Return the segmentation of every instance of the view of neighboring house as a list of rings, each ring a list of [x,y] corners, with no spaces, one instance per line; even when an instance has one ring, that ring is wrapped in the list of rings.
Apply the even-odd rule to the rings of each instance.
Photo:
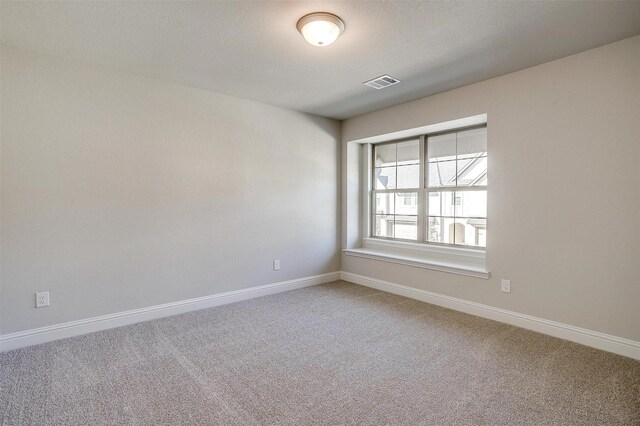
[[[486,247],[487,209],[487,136],[486,126],[471,129],[426,136],[408,141],[379,145],[374,148],[375,180],[374,185],[375,205],[373,221],[373,236],[416,241],[421,241],[482,247]],[[429,225],[425,227],[426,236],[418,235],[419,216]],[[425,199],[424,214],[420,215],[420,198]],[[424,184],[420,180],[421,166],[424,170]],[[422,142],[424,145],[423,151],[424,160],[420,155]],[[421,198],[420,193],[429,195]]]

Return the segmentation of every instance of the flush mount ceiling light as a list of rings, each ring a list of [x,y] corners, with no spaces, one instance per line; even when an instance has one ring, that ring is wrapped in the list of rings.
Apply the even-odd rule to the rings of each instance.
[[[323,47],[333,43],[344,30],[345,28],[344,22],[337,16],[333,14],[324,12],[317,12],[303,16],[297,23],[297,29],[302,34],[306,41],[315,46]]]

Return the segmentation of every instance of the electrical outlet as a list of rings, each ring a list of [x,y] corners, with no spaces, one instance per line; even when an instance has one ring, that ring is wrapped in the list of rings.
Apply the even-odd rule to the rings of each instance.
[[[49,301],[49,293],[48,291],[46,292],[37,292],[36,295],[36,308],[44,307],[49,306],[50,302]]]
[[[510,289],[511,284],[510,280],[504,279],[502,279],[501,284],[501,291],[505,293],[510,293],[511,291],[511,287]]]
[[[275,271],[280,270],[280,260],[277,259],[273,261],[273,270]]]

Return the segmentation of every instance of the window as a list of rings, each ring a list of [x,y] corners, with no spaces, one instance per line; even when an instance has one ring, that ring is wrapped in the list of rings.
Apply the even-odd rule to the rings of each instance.
[[[345,255],[485,279],[490,276],[486,263],[487,225],[487,114],[477,115],[348,141],[346,148],[347,181],[345,195],[348,207],[357,205],[357,209],[347,208]]]
[[[487,138],[486,126],[481,126],[427,135],[413,139],[373,145],[373,174],[371,232],[372,237],[426,243],[478,247],[486,247],[487,207]]]
[[[421,167],[420,152],[420,139],[382,144],[374,146],[374,197],[375,203],[373,207],[373,235],[380,237],[413,240],[418,239],[418,192],[420,185],[420,171]]]

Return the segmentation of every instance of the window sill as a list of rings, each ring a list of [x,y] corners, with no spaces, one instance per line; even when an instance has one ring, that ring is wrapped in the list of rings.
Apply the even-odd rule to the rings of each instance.
[[[364,240],[365,248],[343,249],[345,255],[382,261],[416,267],[486,279],[490,278],[490,274],[484,266],[485,252],[478,250],[428,246],[420,244],[404,243],[387,241],[368,238]]]

